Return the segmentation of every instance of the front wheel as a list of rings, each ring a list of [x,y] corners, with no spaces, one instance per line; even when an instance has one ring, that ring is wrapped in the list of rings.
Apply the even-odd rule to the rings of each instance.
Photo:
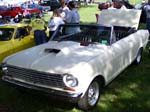
[[[86,111],[86,110],[90,110],[95,107],[100,97],[101,89],[100,90],[101,87],[99,83],[98,84],[98,80],[94,80],[90,85],[84,96],[79,100],[78,104],[79,108]]]

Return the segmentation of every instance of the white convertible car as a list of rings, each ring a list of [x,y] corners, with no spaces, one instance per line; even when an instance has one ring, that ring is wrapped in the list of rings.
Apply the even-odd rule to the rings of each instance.
[[[10,56],[5,59],[2,64],[2,69],[4,73],[2,77],[3,81],[26,88],[46,92],[52,95],[55,95],[59,98],[63,98],[66,100],[77,103],[80,109],[85,110],[91,109],[96,106],[101,94],[102,88],[105,86],[117,76],[126,68],[133,62],[139,64],[141,60],[142,53],[148,42],[149,34],[147,30],[137,30],[139,22],[141,12],[140,10],[126,9],[128,10],[116,9],[111,10],[103,10],[99,16],[99,24],[91,25],[93,24],[84,24],[60,25],[49,42],[20,52],[16,54]]]

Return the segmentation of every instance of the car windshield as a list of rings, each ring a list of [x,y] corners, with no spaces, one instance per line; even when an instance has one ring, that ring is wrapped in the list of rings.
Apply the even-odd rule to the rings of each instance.
[[[14,29],[12,28],[0,28],[0,41],[6,41],[10,40],[14,31]]]
[[[75,24],[73,25],[60,25],[59,27],[52,37],[51,40],[56,41],[70,41],[81,42],[98,43],[104,43],[109,44],[110,42],[111,31],[111,27],[107,27],[98,25],[79,25]]]

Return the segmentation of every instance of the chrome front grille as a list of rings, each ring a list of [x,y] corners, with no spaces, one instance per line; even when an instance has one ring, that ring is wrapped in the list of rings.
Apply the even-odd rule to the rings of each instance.
[[[21,80],[22,80],[28,83],[29,81],[29,83],[38,84],[45,86],[59,87],[60,88],[66,87],[64,83],[63,82],[63,76],[59,74],[53,74],[42,72],[32,70],[28,69],[23,69],[25,68],[18,67],[7,65],[8,71],[7,75],[12,76],[10,77],[15,78]]]

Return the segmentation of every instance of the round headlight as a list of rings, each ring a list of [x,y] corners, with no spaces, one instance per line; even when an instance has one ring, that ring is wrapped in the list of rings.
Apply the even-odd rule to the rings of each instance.
[[[77,78],[76,78],[73,76],[69,74],[65,74],[63,78],[63,80],[66,85],[66,86],[71,87],[76,87],[78,85],[78,81]]]

